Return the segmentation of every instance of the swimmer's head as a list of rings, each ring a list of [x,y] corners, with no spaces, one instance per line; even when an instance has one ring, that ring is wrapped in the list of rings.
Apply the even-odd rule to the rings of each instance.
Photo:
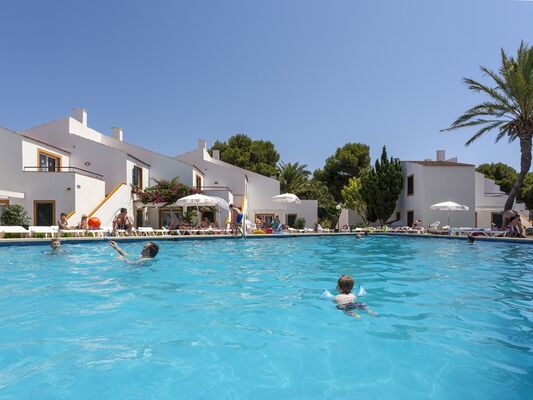
[[[351,276],[347,275],[343,275],[338,279],[337,286],[337,290],[343,294],[347,294],[351,293],[355,283],[354,279]]]
[[[59,240],[60,239],[54,238],[56,239],[52,239],[50,243],[50,247],[55,250],[59,250],[61,244]]]
[[[159,250],[159,246],[156,244],[152,242],[148,242],[144,247],[140,255],[144,258],[153,258],[158,254]]]

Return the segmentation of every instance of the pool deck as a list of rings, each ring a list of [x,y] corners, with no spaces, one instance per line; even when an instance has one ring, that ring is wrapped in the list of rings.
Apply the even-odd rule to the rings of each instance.
[[[214,240],[243,239],[239,236],[236,237],[229,235],[156,235],[155,236],[107,237],[60,237],[61,242],[76,244],[90,242],[104,242],[112,240],[118,242],[166,241]],[[283,234],[263,234],[247,235],[245,240],[268,239],[304,238],[321,237],[344,236],[359,236],[364,235],[364,232],[339,232],[337,233],[305,233]],[[404,237],[422,239],[466,240],[466,236],[435,235],[437,234],[417,233],[373,232],[367,236],[394,237]],[[2,238],[0,241],[0,247],[6,246],[48,245],[52,238],[20,238],[6,239]],[[492,242],[497,242],[517,244],[528,244],[533,245],[533,237],[525,238],[485,237],[476,236],[475,241]]]

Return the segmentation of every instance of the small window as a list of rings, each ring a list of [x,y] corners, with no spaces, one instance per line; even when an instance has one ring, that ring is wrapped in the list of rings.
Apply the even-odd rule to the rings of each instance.
[[[395,220],[397,221],[401,220],[401,212],[399,211],[396,212],[396,216]]]
[[[132,184],[139,189],[142,189],[143,187],[142,172],[142,168],[137,166],[134,166],[132,172]]]
[[[411,175],[407,177],[407,195],[409,196],[414,194],[414,175]]]
[[[287,214],[287,225],[290,227],[294,227],[294,224],[297,218],[297,214]]]
[[[5,207],[9,205],[9,199],[0,199],[0,219],[1,217],[3,212],[5,208]]]
[[[414,223],[414,211],[407,211],[407,225],[408,227],[412,227]]]
[[[60,172],[60,162],[61,158],[58,156],[44,151],[39,149],[38,152],[38,163],[39,171],[44,172]]]
[[[35,200],[34,203],[34,224],[37,226],[50,226],[55,225],[55,200]]]
[[[201,191],[202,185],[202,177],[197,175],[196,176],[196,189],[200,191]]]
[[[502,227],[502,215],[499,213],[494,213],[494,211],[491,215],[491,223],[495,224],[496,227]]]

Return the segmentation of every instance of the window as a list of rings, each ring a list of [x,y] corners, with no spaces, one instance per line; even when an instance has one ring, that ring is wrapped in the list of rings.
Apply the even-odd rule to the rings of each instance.
[[[407,177],[407,196],[410,196],[414,194],[414,175],[411,175]]]
[[[407,225],[408,227],[412,227],[414,222],[414,211],[410,210],[412,211],[407,211]]]
[[[197,175],[196,176],[196,189],[200,191],[201,191],[202,185],[202,177]]]
[[[256,221],[259,217],[262,221],[264,226],[272,226],[272,222],[274,218],[274,214],[255,214],[255,217]]]
[[[43,150],[39,149],[38,152],[38,163],[39,171],[44,172],[56,172],[60,171],[61,163],[61,157],[57,155],[47,152]]]
[[[132,172],[132,184],[139,189],[142,189],[143,185],[142,174],[142,168],[137,166],[134,166]]]
[[[35,200],[34,203],[34,224],[37,226],[50,226],[55,225],[55,200]]]
[[[502,216],[500,213],[496,213],[495,212],[491,213],[491,223],[494,223],[496,227],[501,227],[502,225]]]
[[[287,214],[287,225],[290,227],[294,227],[294,224],[297,218],[297,214]]]
[[[136,224],[136,228],[143,227],[143,210],[142,208],[136,210],[136,218],[135,220]]]
[[[177,228],[178,221],[183,219],[183,207],[176,207],[178,208],[164,209],[159,209],[159,228],[172,226],[173,230]]]
[[[9,200],[7,199],[0,199],[0,217],[1,217],[4,210],[7,205],[9,205]]]
[[[396,212],[396,216],[395,220],[397,221],[401,220],[401,212],[399,211]]]

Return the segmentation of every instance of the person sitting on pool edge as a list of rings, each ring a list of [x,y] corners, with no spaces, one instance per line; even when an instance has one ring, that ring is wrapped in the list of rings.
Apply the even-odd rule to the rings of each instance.
[[[127,214],[127,209],[125,208],[121,208],[119,214],[114,218],[113,223],[113,235],[117,235],[117,230],[126,230],[127,235],[131,235],[133,227],[133,226],[132,222]]]
[[[344,311],[348,315],[358,318],[361,317],[353,310],[360,309],[365,311],[372,316],[378,315],[374,312],[363,303],[356,301],[357,297],[352,291],[355,284],[355,280],[350,276],[345,274],[341,276],[338,280],[337,285],[337,291],[340,293],[335,297],[335,301],[337,304],[337,309]]]
[[[141,252],[141,260],[147,260],[155,258],[159,251],[159,246],[156,244],[152,242],[148,242],[143,248]],[[115,241],[109,241],[109,243],[122,257],[126,258],[128,255],[126,252],[121,249]]]

